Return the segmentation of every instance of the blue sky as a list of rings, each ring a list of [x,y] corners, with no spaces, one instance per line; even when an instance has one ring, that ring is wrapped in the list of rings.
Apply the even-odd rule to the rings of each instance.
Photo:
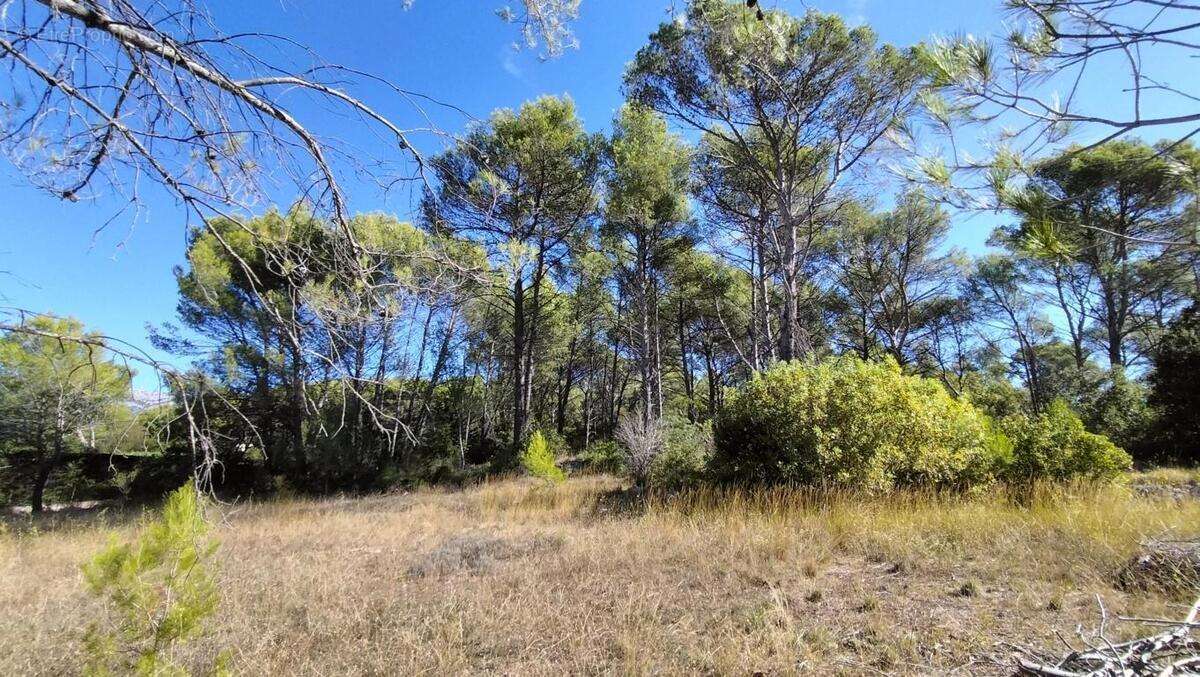
[[[512,51],[517,30],[500,22],[493,13],[500,0],[416,0],[407,11],[402,0],[376,0],[340,3],[326,0],[277,0],[273,2],[208,1],[211,15],[224,32],[256,30],[285,35],[313,49],[327,61],[368,71],[406,88],[452,103],[479,119],[498,107],[512,107],[541,94],[570,94],[589,130],[605,130],[621,102],[619,87],[624,67],[657,24],[670,18],[666,11],[671,0],[583,0],[581,19],[573,26],[581,48],[544,63],[529,51]],[[0,165],[0,304],[75,316],[91,328],[147,347],[145,325],[173,320],[176,290],[171,269],[182,261],[185,230],[184,211],[170,199],[148,193],[139,212],[121,212],[123,201],[105,198],[95,202],[65,203],[26,186],[9,164]],[[905,47],[935,34],[1001,32],[999,0],[948,2],[925,0],[778,0],[776,4],[798,14],[808,7],[841,14],[853,23],[868,22],[884,40]],[[405,216],[414,202],[407,190],[387,197],[367,185],[349,184],[349,197],[354,211],[387,210]],[[350,119],[340,120],[320,108],[301,108],[309,121],[352,142],[372,143]],[[978,252],[996,217],[977,216],[956,221],[953,243]],[[460,132],[466,120],[460,113],[430,108],[435,122],[449,132]],[[414,113],[381,96],[395,107],[383,113],[416,124]],[[435,138],[419,141],[429,153],[441,147]],[[138,387],[152,387],[153,377],[142,373]],[[355,91],[368,101],[385,91]],[[105,229],[95,229],[120,212]]]

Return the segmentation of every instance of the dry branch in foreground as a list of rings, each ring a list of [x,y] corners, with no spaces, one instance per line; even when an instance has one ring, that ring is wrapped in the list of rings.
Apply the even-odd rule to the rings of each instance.
[[[1101,602],[1101,624],[1096,638],[1089,642],[1080,631],[1080,637],[1089,648],[1081,650],[1073,650],[1054,664],[1050,664],[1022,658],[1018,658],[1018,673],[1059,677],[1071,677],[1087,675],[1156,675],[1162,677],[1177,675],[1200,675],[1200,641],[1191,632],[1200,626],[1200,597],[1198,597],[1183,620],[1119,617],[1118,620],[1163,627],[1162,631],[1153,635],[1116,644],[1105,637],[1107,614]]]

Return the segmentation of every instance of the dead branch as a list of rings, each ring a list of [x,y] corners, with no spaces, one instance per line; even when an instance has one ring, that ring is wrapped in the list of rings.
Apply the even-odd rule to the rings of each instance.
[[[1193,636],[1192,630],[1200,626],[1196,621],[1200,614],[1200,599],[1198,597],[1183,620],[1176,621],[1119,617],[1118,620],[1168,627],[1157,634],[1115,644],[1106,637],[1107,614],[1101,605],[1103,618],[1095,640],[1087,643],[1093,645],[1083,650],[1073,650],[1053,663],[1020,657],[1016,658],[1018,671],[1023,674],[1057,677],[1077,677],[1087,675],[1156,675],[1160,676],[1200,674],[1200,640]]]

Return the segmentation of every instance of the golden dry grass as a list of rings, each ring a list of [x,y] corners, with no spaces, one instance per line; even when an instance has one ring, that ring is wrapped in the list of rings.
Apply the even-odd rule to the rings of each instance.
[[[1140,483],[1166,485],[1184,485],[1194,483],[1200,483],[1200,469],[1192,468],[1162,467],[1131,474],[1130,483],[1135,484]]]
[[[909,493],[886,498],[820,495],[785,489],[753,492],[706,491],[643,504],[629,499],[612,478],[591,476],[551,488],[522,480],[502,480],[459,492],[433,490],[363,499],[287,501],[224,509],[218,526],[223,603],[206,636],[184,649],[182,659],[200,661],[227,647],[243,674],[720,674],[1009,673],[1011,644],[1060,650],[1056,633],[1096,624],[1098,594],[1112,614],[1175,615],[1178,602],[1152,593],[1125,593],[1113,587],[1113,576],[1145,537],[1200,535],[1200,502],[1137,496],[1119,487],[1048,491],[1023,502],[992,496],[958,498]],[[75,674],[80,663],[80,636],[100,607],[82,591],[78,564],[105,541],[104,529],[77,523],[29,534],[15,529],[0,536],[0,675]]]

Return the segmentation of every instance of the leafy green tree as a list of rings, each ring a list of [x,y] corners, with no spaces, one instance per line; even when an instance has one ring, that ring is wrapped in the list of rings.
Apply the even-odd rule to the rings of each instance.
[[[614,263],[599,247],[594,249],[590,243],[578,248],[570,269],[575,286],[566,296],[562,337],[556,369],[554,388],[555,392],[554,428],[558,435],[568,434],[568,417],[572,415],[575,429],[570,432],[581,439],[583,448],[590,444],[597,416],[597,381],[603,377],[607,334],[615,332],[613,297],[609,284]]]
[[[755,296],[754,282],[747,273],[724,263],[720,258],[692,248],[682,254],[671,272],[672,279],[667,303],[675,320],[687,417],[690,422],[713,418],[722,401],[724,387],[745,378],[761,364],[757,358],[766,356],[756,352],[755,317],[752,302]]]
[[[52,475],[72,454],[103,451],[97,444],[113,437],[104,432],[117,418],[119,409],[125,406],[130,394],[132,373],[127,367],[114,363],[107,355],[103,338],[86,332],[78,320],[38,316],[0,338],[0,431],[7,451],[30,454],[34,471],[30,497],[31,510],[36,513],[42,511],[46,487]]]
[[[154,337],[160,346],[176,353],[193,355],[221,389],[204,412],[228,443],[221,451],[226,459],[264,455],[267,470],[313,489],[371,485],[386,463],[408,464],[417,448],[426,446],[434,389],[449,376],[451,351],[460,328],[471,279],[487,275],[482,255],[468,244],[451,241],[384,214],[358,214],[347,225],[360,248],[360,274],[349,278],[335,274],[327,261],[340,241],[302,203],[285,212],[273,211],[246,221],[217,220],[194,232],[189,242],[187,265],[175,271],[180,293],[178,315],[184,327],[207,340],[201,345],[168,330]]]
[[[604,233],[605,240],[615,251],[618,282],[626,287],[636,310],[636,323],[632,329],[637,363],[641,378],[641,403],[639,407],[645,422],[663,416],[663,329],[660,312],[669,271],[681,252],[690,247],[687,198],[688,190],[689,150],[681,139],[669,133],[663,119],[648,109],[626,104],[617,118],[610,146]]]
[[[1121,140],[1092,149],[1071,148],[1036,165],[1029,185],[1022,189],[1004,191],[1005,203],[1023,219],[1018,226],[1003,232],[1000,240],[1039,271],[1052,300],[1063,314],[1081,366],[1087,355],[1084,344],[1093,338],[1090,330],[1094,325],[1098,345],[1112,367],[1124,367],[1134,363],[1182,301],[1191,284],[1189,268],[1175,237],[1184,208],[1194,197],[1194,179],[1200,153],[1189,144],[1154,147],[1141,142]]]
[[[950,310],[950,293],[959,275],[956,252],[942,252],[950,225],[948,214],[919,191],[903,194],[894,209],[882,215],[851,215],[835,245],[838,293],[849,322],[843,325],[849,344],[864,360],[872,356],[874,346],[878,346],[902,365],[914,362],[927,347],[932,328],[939,320],[938,316]]]
[[[1150,391],[1149,402],[1157,409],[1165,448],[1158,455],[1168,460],[1193,465],[1200,463],[1200,381],[1197,377],[1200,372],[1200,307],[1193,305],[1172,322],[1158,344],[1153,355],[1153,368],[1149,376]]]
[[[1027,288],[1021,267],[1012,258],[997,254],[990,254],[976,261],[975,268],[965,282],[964,290],[967,301],[976,309],[989,341],[996,351],[1007,352],[1007,347],[1013,347],[1011,365],[1015,375],[1028,391],[1030,408],[1037,413],[1054,399],[1044,379],[1045,372],[1040,361],[1040,347],[1052,339],[1053,327],[1040,312],[1038,304]]]
[[[692,0],[684,20],[662,24],[636,56],[624,79],[628,98],[720,140],[707,146],[720,149],[721,161],[737,168],[765,190],[777,221],[777,258],[782,290],[779,358],[787,360],[812,351],[811,339],[800,335],[800,306],[810,241],[842,178],[896,126],[902,123],[914,106],[919,75],[914,58],[889,46],[878,46],[875,34],[867,27],[850,28],[837,16],[810,12],[800,19],[776,10],[762,11],[760,20],[746,3],[727,0]]]
[[[519,111],[496,110],[488,122],[475,128],[453,149],[433,160],[432,165],[439,184],[437,193],[428,195],[424,205],[432,230],[471,240],[484,248],[490,261],[506,280],[505,291],[492,299],[507,310],[511,339],[504,351],[511,382],[511,459],[515,459],[528,429],[538,351],[547,300],[542,295],[547,279],[563,270],[573,241],[577,241],[590,226],[597,207],[596,184],[600,167],[602,143],[584,131],[571,99],[546,96],[523,105]]]
[[[734,244],[731,251],[722,253],[722,257],[729,265],[741,268],[750,279],[744,352],[753,370],[761,370],[778,358],[778,324],[777,309],[781,307],[778,281],[779,259],[774,235],[778,226],[776,207],[770,188],[764,185],[751,170],[734,161],[738,153],[729,151],[720,136],[705,133],[695,154],[693,193],[714,233],[725,230]],[[819,245],[815,237],[806,237],[803,244],[806,251]],[[796,302],[803,308],[810,307],[813,299],[806,297]],[[814,271],[805,269],[804,277],[812,277]],[[805,325],[804,331],[811,335],[814,328]],[[753,139],[756,133],[752,130],[748,133]],[[815,231],[806,231],[806,235],[815,235]]]
[[[1078,408],[1089,431],[1105,436],[1140,461],[1151,460],[1156,452],[1155,434],[1158,423],[1156,413],[1149,403],[1149,390],[1146,384],[1127,375],[1123,368],[1112,369],[1094,390],[1094,394]]]
[[[316,260],[327,243],[325,225],[301,204],[286,212],[271,211],[258,218],[240,221],[217,219],[190,233],[186,264],[175,271],[179,294],[177,313],[182,326],[212,342],[204,346],[180,337],[170,328],[154,337],[159,347],[177,353],[203,358],[205,369],[234,396],[239,413],[229,417],[233,428],[223,432],[240,443],[261,447],[273,469],[283,471],[286,457],[297,471],[306,465],[305,423],[307,415],[305,388],[312,375],[318,340],[316,320],[305,306],[298,280],[306,277],[297,271],[324,269]],[[311,276],[304,284],[316,282]]]
[[[995,419],[1027,412],[1030,406],[1028,392],[1014,383],[1010,375],[1010,365],[992,345],[977,351],[972,357],[970,368],[963,370],[956,380],[957,392],[968,399],[989,416]]]
[[[1053,401],[1062,400],[1077,412],[1089,407],[1107,386],[1105,371],[1092,360],[1088,360],[1081,366],[1075,363],[1072,347],[1054,336],[1054,327],[1049,324],[1038,322],[1043,331],[1041,340],[1033,347],[1032,362],[1037,372],[1036,380],[1039,385],[1038,409]]]

